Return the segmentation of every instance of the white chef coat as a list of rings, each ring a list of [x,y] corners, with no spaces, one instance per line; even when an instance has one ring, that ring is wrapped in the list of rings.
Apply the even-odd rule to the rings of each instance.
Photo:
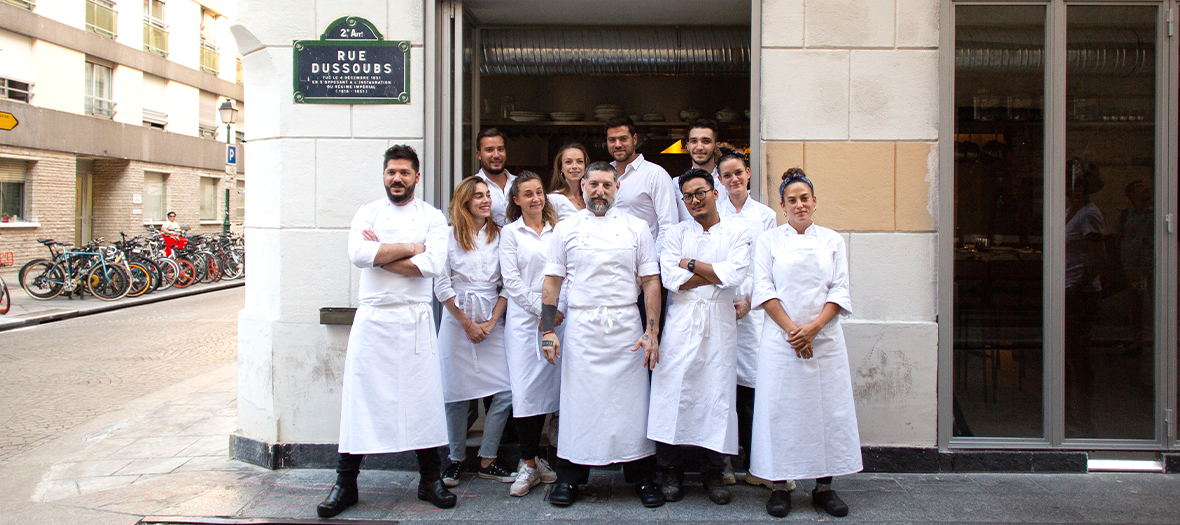
[[[735,294],[735,301],[745,300],[751,302],[751,310],[741,319],[737,320],[737,385],[753,388],[756,382],[756,369],[759,341],[766,313],[752,304],[753,274],[752,268]],[[740,213],[738,213],[728,197],[718,201],[718,211],[722,217],[740,222],[745,225],[753,241],[750,252],[752,256],[758,238],[763,232],[777,227],[777,215],[771,208],[755,200],[752,195],[748,195]]]
[[[738,452],[736,400],[736,349],[733,344],[736,328],[734,293],[744,280],[750,263],[750,235],[743,224],[723,218],[706,232],[696,220],[683,221],[667,232],[661,256],[661,276],[664,287],[669,290],[666,326],[660,344],[660,363],[653,371],[647,435],[649,439],[668,444],[697,446],[732,455]],[[722,284],[701,286],[688,290],[678,289],[695,274],[678,266],[685,257],[710,264]]]
[[[555,192],[548,194],[547,197],[557,213],[559,220],[563,220],[575,214],[580,210],[570,201],[568,197],[560,193]]]
[[[750,472],[756,476],[775,481],[845,475],[862,470],[862,460],[847,350],[837,315],[813,340],[813,358],[800,359],[786,341],[786,333],[769,316],[764,325],[758,357],[757,382],[753,419]],[[754,303],[760,305],[770,300],[779,300],[791,320],[799,325],[814,321],[828,302],[838,304],[846,315],[851,310],[846,246],[841,236],[832,230],[812,224],[801,236],[789,223],[766,232],[758,239],[754,259]]]
[[[645,160],[641,153],[619,175],[619,185],[614,206],[642,220],[647,224],[658,251],[665,231],[687,217],[687,210],[681,211],[683,204],[678,185],[661,166]],[[617,167],[617,161],[612,161],[611,165]]]
[[[510,390],[507,360],[504,344],[504,319],[499,320],[484,341],[478,344],[471,343],[457,319],[444,307],[442,311],[439,332],[439,350],[444,398],[447,403],[477,399]],[[490,319],[496,303],[501,295],[501,279],[498,254],[500,237],[488,242],[486,225],[476,236],[474,251],[464,251],[457,241],[451,228],[448,236],[446,269],[435,279],[434,292],[440,303],[453,298],[457,307],[473,322],[482,323]]]
[[[503,226],[508,222],[506,216],[506,211],[509,195],[509,190],[516,177],[505,169],[504,172],[507,176],[506,185],[502,188],[489,177],[482,168],[475,174],[483,179],[488,188],[492,199],[491,210],[491,216],[498,226]]]
[[[553,228],[546,222],[540,234],[526,225],[522,217],[504,227],[501,233],[500,260],[504,289],[509,298],[506,320],[505,342],[513,401],[513,416],[519,418],[556,412],[559,408],[561,367],[548,364],[540,348],[540,324],[545,263]],[[555,328],[560,338],[564,330],[564,323]]]
[[[339,446],[340,453],[366,454],[387,453],[437,447],[447,443],[443,397],[431,306],[431,278],[443,273],[446,255],[447,223],[440,211],[417,198],[400,207],[383,198],[361,207],[352,221],[348,244],[350,261],[360,269],[359,304],[349,337],[344,370]],[[424,274],[421,278],[402,276],[373,265],[381,243],[422,243],[427,250],[408,259]],[[366,241],[361,234],[366,229],[375,231],[381,242]]]
[[[587,209],[557,224],[551,239],[544,274],[569,278],[565,339],[562,349],[562,371],[560,400],[561,422],[557,456],[577,464],[598,466],[644,458],[655,453],[655,444],[646,438],[649,392],[648,370],[643,366],[644,352],[631,350],[643,333],[637,305],[640,277],[659,274],[659,265],[653,240],[645,222],[613,207],[600,218]]]

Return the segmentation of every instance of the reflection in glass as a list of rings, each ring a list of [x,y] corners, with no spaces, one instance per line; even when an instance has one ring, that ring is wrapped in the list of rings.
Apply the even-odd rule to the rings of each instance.
[[[956,6],[955,140],[954,377],[954,436],[959,437],[1043,437],[1043,350],[1042,305],[1044,181],[1043,177],[1045,8],[1041,6],[961,6]]]
[[[1067,157],[1066,180],[1065,339],[1065,438],[1150,439],[1154,436],[1155,381],[1153,329],[1154,309],[1154,195],[1156,132],[1155,122],[1156,46],[1156,6],[1069,6],[1067,21]]]

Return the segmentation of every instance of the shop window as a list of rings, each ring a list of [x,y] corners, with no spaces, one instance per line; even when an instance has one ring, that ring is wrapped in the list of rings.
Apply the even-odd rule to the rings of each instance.
[[[113,99],[112,86],[112,69],[104,65],[86,61],[86,98],[85,109],[87,114],[109,118],[114,118],[116,104]]]
[[[235,220],[240,221],[244,220],[245,212],[245,182],[239,179],[236,183],[236,191],[233,196],[234,214]]]
[[[112,39],[117,38],[117,13],[115,9],[115,2],[107,0],[87,0],[86,5],[86,29],[90,32]]]
[[[26,220],[25,205],[25,195],[27,168],[27,162],[19,160],[7,159],[0,159],[0,221],[7,222],[17,222]]]
[[[167,197],[167,181],[168,175],[164,173],[144,172],[143,205],[143,221],[150,223],[159,223],[164,221],[166,217]]]
[[[208,177],[200,177],[200,220],[205,221],[212,221],[219,219],[218,194],[218,178]]]
[[[32,97],[31,92],[31,83],[14,80],[0,77],[0,99],[15,100],[28,103]]]
[[[164,21],[164,2],[160,0],[144,0],[143,27],[144,27],[143,46],[144,50],[166,57],[168,56],[168,26]]]

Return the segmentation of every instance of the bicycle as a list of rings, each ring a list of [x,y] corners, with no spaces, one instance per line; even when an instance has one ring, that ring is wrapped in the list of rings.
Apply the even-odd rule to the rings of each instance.
[[[51,239],[38,239],[51,253],[53,259],[35,259],[25,264],[20,270],[19,277],[22,288],[33,298],[39,300],[50,300],[65,292],[72,294],[79,293],[84,289],[101,300],[112,301],[124,297],[130,289],[132,278],[119,251],[113,247],[100,247],[101,240],[96,240],[78,250],[64,250],[72,244],[57,242]]]
[[[0,315],[7,314],[11,306],[11,295],[4,279],[0,275]],[[13,256],[12,252],[2,252],[0,255],[0,268],[13,266]]]

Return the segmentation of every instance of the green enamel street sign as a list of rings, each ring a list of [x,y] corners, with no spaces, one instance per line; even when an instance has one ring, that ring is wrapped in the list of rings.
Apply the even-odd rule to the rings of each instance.
[[[318,40],[298,40],[293,43],[294,102],[300,103],[343,104],[408,104],[410,100],[408,90],[410,41],[387,41],[370,21],[360,17],[348,16],[332,21]]]

